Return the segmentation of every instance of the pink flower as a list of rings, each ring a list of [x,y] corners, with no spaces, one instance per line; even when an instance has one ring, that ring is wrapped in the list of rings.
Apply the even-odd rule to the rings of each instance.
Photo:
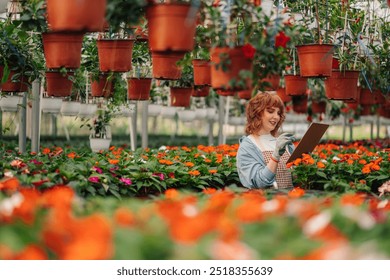
[[[99,181],[99,177],[89,177],[88,181],[95,183],[98,183]]]
[[[36,160],[37,159],[33,159],[29,161],[35,164],[36,165],[40,165],[44,163]]]
[[[246,44],[242,46],[242,51],[245,57],[249,59],[253,59],[254,55],[255,55],[256,49],[249,43]]]
[[[163,181],[165,177],[163,173],[154,173],[153,176],[159,177],[161,181]]]
[[[287,47],[287,43],[290,41],[290,37],[286,35],[283,31],[280,31],[276,37],[275,38],[275,47],[281,47],[285,48]]]
[[[131,179],[127,178],[120,178],[120,181],[126,185],[131,185],[132,183]]]
[[[102,169],[96,166],[93,167],[93,168],[97,173],[102,174],[103,173]]]

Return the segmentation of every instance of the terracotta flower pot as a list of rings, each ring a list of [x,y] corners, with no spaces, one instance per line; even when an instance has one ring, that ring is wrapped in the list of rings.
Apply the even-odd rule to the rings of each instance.
[[[249,89],[245,90],[242,90],[237,92],[237,94],[240,99],[244,99],[249,100],[252,98],[252,93],[253,89]]]
[[[181,78],[181,68],[176,63],[183,58],[185,53],[167,52],[152,52],[152,61],[153,67],[152,72],[152,76],[157,79],[170,79],[175,80]]]
[[[307,78],[296,75],[286,75],[284,76],[285,82],[285,87],[286,95],[294,96],[295,95],[307,95],[307,90],[306,92],[307,86]]]
[[[281,75],[272,74],[270,75],[266,75],[268,76],[261,80],[262,83],[263,81],[264,86],[264,90],[269,91],[277,90],[279,88],[280,76]]]
[[[363,88],[365,89],[361,89],[360,96],[360,104],[365,105],[372,105],[379,104],[384,102],[384,98],[380,91],[379,90],[375,90],[371,92],[369,89]]]
[[[237,91],[236,90],[232,90],[226,89],[228,90],[222,89],[217,89],[216,92],[218,95],[223,96],[235,96],[235,95]]]
[[[211,60],[212,64],[211,71],[211,83],[213,88],[220,89],[231,89],[229,82],[234,79],[235,80],[240,80],[239,73],[243,70],[252,71],[252,60],[245,57],[241,47],[232,48],[224,47],[217,47],[212,49],[211,50]],[[244,88],[239,88],[242,89],[249,88],[252,81],[248,80],[244,82],[248,85]],[[231,61],[228,65],[224,65],[224,56]]]
[[[192,94],[193,97],[205,97],[209,95],[210,87],[206,85],[204,86],[195,86]]]
[[[190,102],[193,90],[193,88],[187,88],[171,87],[170,90],[171,102],[171,106],[178,107],[188,107],[190,106]]]
[[[194,44],[194,40],[196,28],[196,15],[191,15],[191,5],[187,4],[170,3],[149,5],[146,10],[146,16],[148,23],[149,44],[151,51],[155,52],[156,51],[162,52],[171,51],[185,52],[193,50]]]
[[[332,75],[332,65],[334,49],[334,45],[326,44],[313,44],[309,45],[304,45],[296,46],[298,54],[299,63],[300,69],[300,75],[303,77],[327,77]]]
[[[311,109],[314,114],[318,114],[325,113],[326,111],[326,107],[327,103],[325,101],[315,102],[317,101],[312,101],[311,105]]]
[[[194,76],[194,85],[211,85],[211,65],[209,60],[194,59],[192,62],[193,66]]]
[[[13,82],[12,79],[13,75],[17,74],[16,73],[15,71],[10,71],[10,73],[7,80],[3,83],[1,85],[1,90],[4,92],[27,92],[30,85],[31,84],[27,82],[23,76],[21,77],[19,77],[19,81]]]
[[[63,67],[68,68],[79,68],[81,59],[81,52],[84,33],[74,33],[55,32],[51,33],[43,33],[42,36],[44,50],[44,54],[47,68],[59,68]]]
[[[46,72],[45,77],[46,75],[46,86],[47,94],[48,96],[59,97],[63,97],[70,96],[72,91],[73,83],[69,78],[70,77],[74,75],[74,73],[73,72],[69,72],[65,74],[64,74],[60,72],[56,71],[54,72]]]
[[[128,99],[131,100],[149,100],[150,96],[150,92],[152,79],[150,78],[129,78],[127,79],[128,85]]]
[[[99,64],[100,71],[105,72],[111,71],[116,72],[127,72],[131,70],[132,52],[134,41],[133,39],[124,39],[108,40],[98,40],[97,43],[98,50]]]
[[[297,113],[307,113],[307,109],[308,97],[307,95],[303,95],[299,96],[293,96],[292,99],[293,107],[293,111]]]
[[[356,100],[358,95],[358,80],[360,71],[355,71],[351,70],[347,71],[333,70],[332,72],[332,76],[327,78],[325,81],[325,90],[327,98],[333,100]]]
[[[281,87],[276,90],[276,94],[280,97],[283,102],[286,103],[290,102],[292,99],[292,97],[291,96],[286,94],[286,90],[285,87]]]
[[[103,27],[105,22],[105,16],[107,0],[47,0],[47,18],[49,29],[52,31],[85,31],[92,32],[103,31]]]
[[[97,80],[93,80],[91,83],[91,96],[94,97],[103,97],[107,98],[111,96],[112,95],[114,90],[114,86],[113,81],[107,73],[103,73],[99,75],[99,79]]]

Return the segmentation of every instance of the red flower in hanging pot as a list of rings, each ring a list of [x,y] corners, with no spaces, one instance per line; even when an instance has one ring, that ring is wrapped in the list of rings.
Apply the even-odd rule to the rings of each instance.
[[[332,69],[339,69],[339,60],[335,58],[333,58],[332,61]]]
[[[281,30],[275,38],[275,47],[281,47],[285,48],[287,47],[287,43],[290,41],[290,37],[286,35],[283,31],[282,31]]]
[[[253,59],[254,55],[255,55],[256,49],[249,43],[246,44],[242,46],[242,51],[245,57],[249,59]]]

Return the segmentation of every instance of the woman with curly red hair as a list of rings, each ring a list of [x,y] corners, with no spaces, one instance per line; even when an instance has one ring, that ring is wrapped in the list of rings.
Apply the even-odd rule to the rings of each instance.
[[[246,114],[247,122],[245,130],[246,136],[241,137],[237,154],[237,168],[239,177],[242,184],[248,188],[263,188],[273,186],[276,188],[284,188],[293,187],[291,174],[286,165],[287,160],[294,149],[293,143],[294,139],[293,135],[288,133],[283,133],[277,136],[280,127],[285,119],[285,107],[280,97],[275,94],[265,93],[259,93],[249,101],[246,110]]]

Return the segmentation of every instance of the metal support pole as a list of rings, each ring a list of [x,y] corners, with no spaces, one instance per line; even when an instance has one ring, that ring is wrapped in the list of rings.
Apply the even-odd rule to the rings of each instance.
[[[218,143],[219,145],[223,144],[223,136],[224,130],[223,132],[224,122],[224,102],[226,97],[223,96],[219,96],[219,103],[218,120],[219,125],[218,132]]]
[[[346,138],[346,132],[347,120],[347,116],[343,116],[343,121],[342,136],[342,141],[345,142]]]
[[[53,137],[57,137],[58,132],[57,125],[57,116],[54,114],[49,114],[51,123],[51,132]]]
[[[32,84],[32,117],[31,124],[32,128],[31,133],[31,151],[36,153],[39,151],[40,141],[40,114],[41,116],[40,109],[40,84],[38,80],[35,80]]]
[[[373,138],[374,132],[374,121],[372,118],[370,121],[370,139],[373,140],[374,136]]]
[[[129,118],[130,130],[130,135],[131,149],[134,150],[137,148],[137,122],[138,102],[136,102],[134,108],[134,114]]]
[[[381,124],[380,119],[380,115],[377,115],[376,118],[376,127],[377,125],[376,138],[379,139],[380,137],[380,130]]]
[[[141,133],[142,143],[142,148],[147,148],[148,146],[148,103],[150,103],[146,100],[147,101],[139,101],[142,105],[142,129]]]
[[[20,111],[19,139],[19,152],[21,153],[25,153],[26,151],[26,117],[27,95],[28,93],[27,92],[23,92],[22,105]]]
[[[214,125],[214,120],[210,119],[208,121],[209,126],[208,129],[208,145],[210,146],[214,145],[213,129]]]

